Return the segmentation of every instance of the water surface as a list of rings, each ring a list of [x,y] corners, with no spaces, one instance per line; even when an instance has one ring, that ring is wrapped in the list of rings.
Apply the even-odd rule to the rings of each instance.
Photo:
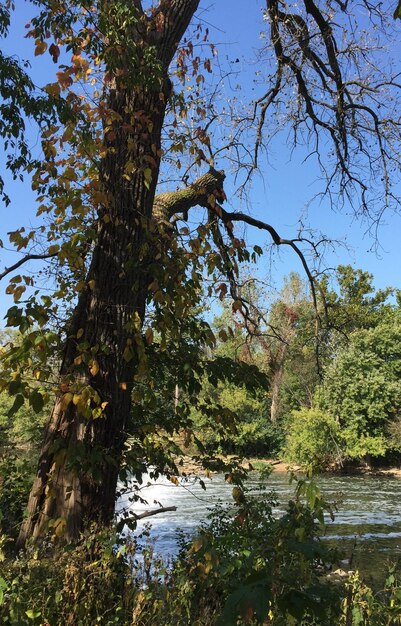
[[[319,486],[327,501],[340,501],[333,523],[327,515],[327,524],[324,531],[325,539],[332,542],[344,552],[343,569],[353,569],[357,567],[367,576],[376,577],[383,574],[388,562],[401,558],[401,480],[388,477],[358,476],[323,476],[318,479]],[[148,501],[148,505],[136,503],[134,507],[135,512],[156,507],[160,504],[164,506],[177,506],[177,511],[162,513],[139,522],[138,533],[142,530],[145,523],[151,523],[156,553],[166,557],[177,553],[177,530],[181,529],[188,534],[192,534],[214,506],[218,503],[232,502],[231,493],[232,487],[225,482],[223,475],[216,475],[210,480],[205,479],[206,491],[195,481],[183,482],[176,486],[166,479],[159,479],[155,485],[145,480],[140,496]],[[274,491],[278,500],[277,514],[284,513],[286,502],[294,496],[294,484],[290,485],[288,475],[281,473],[273,473],[267,481],[268,490]],[[247,481],[250,488],[257,485],[258,479],[256,474]]]

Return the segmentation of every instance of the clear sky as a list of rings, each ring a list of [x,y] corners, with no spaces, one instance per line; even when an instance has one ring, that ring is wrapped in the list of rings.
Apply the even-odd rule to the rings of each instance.
[[[269,164],[262,162],[262,174],[255,177],[246,206],[234,199],[230,210],[247,210],[260,219],[270,222],[285,237],[293,237],[296,233],[298,220],[302,215],[310,225],[336,240],[345,242],[349,249],[337,242],[325,257],[326,265],[333,267],[341,263],[348,263],[371,272],[377,287],[392,286],[401,287],[399,272],[401,264],[401,216],[386,214],[378,233],[379,248],[370,235],[366,233],[367,226],[359,223],[344,213],[331,211],[326,201],[311,206],[306,217],[306,207],[316,188],[314,183],[317,173],[312,160],[302,164],[303,154],[295,155],[292,162],[284,139],[273,143],[269,151]],[[262,94],[262,88],[253,82],[255,72],[263,68],[257,58],[256,50],[262,45],[259,35],[264,28],[261,8],[264,3],[260,0],[201,0],[198,16],[206,25],[210,25],[210,40],[216,44],[221,64],[226,67],[232,64],[236,72],[234,90],[237,84],[242,86],[242,98],[247,99]],[[31,75],[39,86],[51,81],[55,70],[49,56],[32,58],[33,41],[24,39],[24,27],[34,8],[22,0],[18,0],[11,35],[4,43],[3,50],[22,59],[31,59],[32,66]],[[24,225],[35,224],[35,198],[27,178],[23,183],[12,181],[5,175],[12,201],[10,207],[0,206],[0,238],[7,248],[7,232]],[[290,250],[280,250],[280,255],[276,254],[275,275],[278,283],[283,275],[291,271],[302,271],[299,261]],[[20,256],[16,253],[0,248],[0,269],[16,262]],[[13,300],[3,294],[7,283],[3,281],[0,285],[0,324],[6,310]],[[261,245],[268,241],[267,237],[247,229],[247,236],[252,242]],[[266,254],[266,260],[260,260],[260,275],[269,272],[271,257]],[[40,147],[32,127],[30,132],[34,149],[39,151]],[[1,168],[4,175],[4,159]]]

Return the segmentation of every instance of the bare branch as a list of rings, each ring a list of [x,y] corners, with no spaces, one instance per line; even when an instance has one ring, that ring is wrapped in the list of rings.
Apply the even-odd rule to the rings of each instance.
[[[227,212],[221,207],[219,207],[224,223],[235,222],[239,221],[255,227],[259,229],[267,231],[270,235],[273,241],[277,246],[284,245],[291,247],[300,259],[310,284],[314,306],[317,312],[317,299],[314,279],[304,255],[302,251],[297,244],[296,241],[302,241],[302,238],[292,239],[285,239],[280,236],[273,226],[267,223],[261,221],[241,212]]]
[[[42,260],[55,257],[58,255],[58,252],[52,252],[54,253],[40,254],[28,254],[22,258],[17,262],[13,265],[9,267],[4,269],[4,271],[0,275],[0,280],[20,267],[31,260]]]
[[[299,3],[292,3],[286,0],[266,0],[266,13],[270,26],[270,39],[276,62],[269,81],[269,88],[255,104],[254,118],[258,118],[251,171],[257,167],[259,149],[262,145],[262,130],[273,138],[278,119],[283,129],[288,123],[294,134],[293,147],[300,143],[310,146],[310,155],[315,155],[325,181],[322,195],[328,197],[332,203],[349,203],[357,213],[366,216],[374,223],[379,223],[384,207],[400,208],[401,198],[395,190],[401,165],[400,153],[401,129],[399,114],[401,103],[401,88],[397,66],[389,58],[388,43],[391,39],[391,27],[386,22],[386,13],[379,3],[374,6],[366,0],[361,0],[372,26],[368,34],[360,25],[361,16],[356,12],[357,3],[353,4],[347,0],[303,0]],[[274,107],[275,116],[266,113]]]
[[[134,521],[138,520],[153,516],[158,514],[177,510],[177,506],[168,506],[166,507],[161,507],[157,509],[151,510],[147,510],[139,514],[134,513],[131,519],[136,520]]]

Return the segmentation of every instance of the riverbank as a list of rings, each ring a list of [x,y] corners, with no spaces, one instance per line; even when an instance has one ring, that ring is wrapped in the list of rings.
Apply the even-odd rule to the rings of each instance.
[[[332,467],[322,473],[326,475],[363,475],[401,479],[401,468],[397,467],[369,467],[363,464],[358,465],[350,465],[339,467]],[[287,473],[292,471],[296,473],[302,473],[303,469],[300,465],[290,464],[279,459],[244,458],[241,462],[241,466],[248,470],[262,471],[271,468],[272,472],[277,473]],[[206,473],[200,463],[194,462],[191,457],[184,457],[182,461],[180,473],[184,475],[196,474],[203,475]],[[226,457],[221,459],[229,463],[234,457]]]
[[[332,474],[337,475],[366,475],[371,476],[396,478],[401,479],[401,468],[397,467],[371,467],[362,464],[358,465],[351,465],[340,467],[332,467],[321,473],[328,475]],[[251,459],[246,462],[251,464],[255,469],[259,469],[259,465],[270,466],[272,467],[273,472],[287,472],[291,471],[298,472],[302,472],[303,467],[296,465],[292,465],[279,460],[269,460]]]

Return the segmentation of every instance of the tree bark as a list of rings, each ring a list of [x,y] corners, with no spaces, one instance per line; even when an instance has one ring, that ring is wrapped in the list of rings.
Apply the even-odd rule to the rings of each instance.
[[[60,375],[62,394],[57,398],[46,428],[37,474],[29,498],[27,516],[21,528],[17,546],[22,547],[28,538],[41,536],[51,526],[58,528],[65,540],[76,541],[83,529],[92,523],[108,524],[113,519],[117,481],[130,412],[133,381],[140,359],[135,340],[143,322],[148,286],[152,279],[143,251],[149,243],[153,207],[160,163],[161,137],[166,105],[171,91],[168,69],[179,42],[197,8],[199,0],[161,0],[155,13],[150,18],[142,14],[142,45],[156,46],[161,68],[160,87],[120,87],[116,84],[108,90],[106,108],[119,114],[119,122],[113,126],[113,134],[104,138],[109,149],[100,166],[103,191],[113,200],[99,211],[98,233],[84,290],[80,294],[69,328]],[[146,177],[143,168],[138,168],[129,180],[124,176],[129,160],[141,164],[152,163],[152,178]],[[95,418],[91,409],[102,406],[101,416]],[[164,26],[161,30],[155,26],[155,19]],[[144,133],[143,122],[145,117],[148,131]]]
[[[281,387],[284,371],[284,361],[279,362],[272,368],[271,393],[271,401],[270,418],[272,423],[276,424],[278,420],[280,407],[280,403]]]

